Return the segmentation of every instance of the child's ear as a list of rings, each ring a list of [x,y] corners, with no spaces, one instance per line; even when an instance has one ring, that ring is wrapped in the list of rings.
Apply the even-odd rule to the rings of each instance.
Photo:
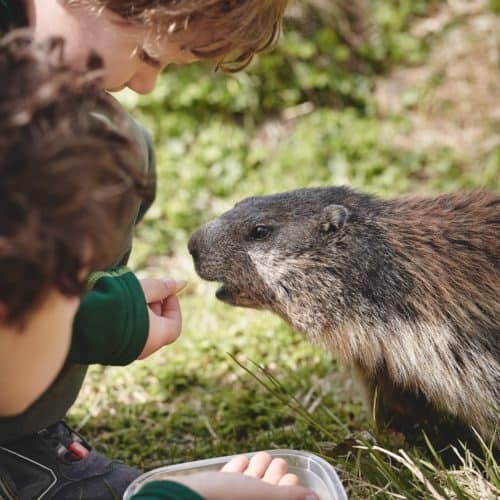
[[[322,211],[320,218],[320,223],[319,228],[322,233],[336,233],[340,231],[344,226],[347,221],[349,214],[349,212],[347,208],[341,205],[332,204],[325,207]]]

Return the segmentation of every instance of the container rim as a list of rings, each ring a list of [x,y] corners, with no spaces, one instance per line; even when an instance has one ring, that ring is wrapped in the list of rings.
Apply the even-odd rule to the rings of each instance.
[[[339,478],[334,467],[323,458],[311,452],[300,450],[281,448],[283,449],[261,450],[239,453],[231,455],[220,456],[203,459],[160,467],[144,473],[134,480],[127,488],[123,496],[123,500],[127,500],[146,482],[152,477],[164,472],[169,473],[175,473],[180,471],[187,470],[191,467],[201,468],[213,465],[217,463],[228,461],[237,456],[243,455],[250,458],[261,451],[265,451],[271,455],[290,455],[290,457],[299,457],[309,459],[317,464],[325,472],[325,476],[321,478],[327,485],[329,489],[337,493],[338,500],[347,500],[347,495]]]

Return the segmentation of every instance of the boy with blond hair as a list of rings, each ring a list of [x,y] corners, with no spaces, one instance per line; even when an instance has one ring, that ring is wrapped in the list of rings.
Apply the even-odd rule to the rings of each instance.
[[[114,493],[104,490],[95,500],[119,497],[124,487],[141,472],[125,465],[97,455],[90,445],[62,421],[78,394],[89,364],[124,365],[145,357],[177,339],[181,331],[181,310],[175,294],[185,284],[167,280],[139,280],[124,266],[130,253],[133,229],[153,202],[154,190],[143,199],[128,199],[125,216],[118,228],[121,243],[105,266],[109,272],[94,274],[76,313],[69,352],[56,377],[37,399],[22,411],[0,417],[0,467],[15,456],[19,463],[9,469],[22,472],[10,474],[8,480],[15,488],[36,483],[48,469],[57,477],[64,474],[80,486],[84,498],[86,482],[97,479],[108,484]],[[61,36],[65,41],[65,60],[72,68],[85,70],[95,51],[104,61],[104,89],[117,90],[127,87],[139,93],[147,93],[153,90],[159,73],[171,63],[183,64],[202,59],[213,61],[215,67],[228,71],[235,71],[247,65],[255,54],[271,46],[279,37],[281,20],[288,0],[52,0],[49,8],[47,0],[0,0],[0,33],[22,26],[30,27],[36,39],[43,40],[50,36]],[[148,134],[130,117],[126,127],[132,131],[141,154],[135,164],[136,172],[155,180],[154,152]],[[103,121],[113,122],[103,113]]]

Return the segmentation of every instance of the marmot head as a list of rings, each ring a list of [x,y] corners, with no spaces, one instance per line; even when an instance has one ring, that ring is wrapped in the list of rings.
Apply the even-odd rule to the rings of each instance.
[[[197,230],[192,236],[188,245],[197,272],[204,280],[221,282],[222,286],[216,292],[217,298],[232,305],[271,310],[281,316],[296,328],[311,335],[311,322],[321,329],[322,317],[332,327],[332,322],[342,322],[347,315],[384,316],[390,303],[404,303],[402,296],[410,285],[405,282],[400,269],[395,269],[390,248],[376,222],[377,215],[382,209],[380,201],[363,194],[358,194],[344,187],[303,189],[269,196],[248,198],[236,204],[234,208]]]

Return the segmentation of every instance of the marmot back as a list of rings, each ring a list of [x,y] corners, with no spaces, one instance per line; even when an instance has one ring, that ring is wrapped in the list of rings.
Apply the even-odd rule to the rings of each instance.
[[[219,299],[233,305],[272,310],[312,341],[321,344],[356,369],[369,392],[371,403],[376,392],[376,412],[381,421],[423,419],[435,410],[448,413],[473,426],[487,439],[494,437],[500,402],[500,195],[483,191],[454,193],[428,198],[409,196],[383,200],[340,187],[298,190],[269,196],[248,198],[217,219],[206,224],[192,235],[188,245],[198,273],[204,279],[223,283],[216,294]]]

